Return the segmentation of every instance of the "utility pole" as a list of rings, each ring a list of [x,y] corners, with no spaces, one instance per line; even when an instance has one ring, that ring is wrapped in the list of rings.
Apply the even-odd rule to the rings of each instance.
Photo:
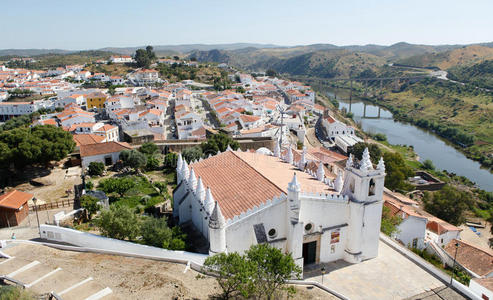
[[[453,278],[455,271],[456,258],[459,246],[459,244],[457,241],[455,244],[456,249],[455,253],[454,258],[452,269],[452,273],[451,278],[449,285],[449,287],[452,286]]]

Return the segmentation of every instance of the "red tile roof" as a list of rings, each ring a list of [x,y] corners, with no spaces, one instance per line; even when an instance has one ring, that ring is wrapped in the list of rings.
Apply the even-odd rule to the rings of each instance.
[[[85,145],[80,146],[80,153],[81,157],[93,156],[95,155],[112,153],[119,152],[123,150],[131,150],[132,148],[128,143],[124,142],[115,142],[110,142]]]
[[[456,243],[460,244],[457,250],[457,255],[456,260],[459,264],[473,272],[481,276],[485,276],[493,272],[493,256],[484,250],[481,249],[460,240],[453,239],[446,245],[444,249],[451,257],[455,256],[456,247]]]
[[[105,139],[105,137],[103,136],[92,134],[76,134],[72,136],[76,144],[76,146],[87,145],[91,144],[102,143]]]
[[[34,196],[33,194],[28,193],[19,191],[14,189],[2,195],[0,195],[0,207],[11,209],[19,209],[21,206],[26,205],[27,201],[31,200]]]
[[[302,191],[306,191],[324,193],[329,193],[328,186],[316,180],[306,173],[302,172],[290,165],[279,160],[277,157],[269,156],[253,152],[236,152],[228,151],[193,164],[190,164],[197,176],[201,176],[204,185],[210,187],[213,197],[219,204],[226,219],[230,219],[277,196],[287,193],[287,187],[295,172],[300,183]]]

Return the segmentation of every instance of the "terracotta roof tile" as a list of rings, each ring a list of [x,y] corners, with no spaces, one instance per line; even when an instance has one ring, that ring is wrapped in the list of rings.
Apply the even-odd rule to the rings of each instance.
[[[22,206],[26,204],[27,201],[31,200],[34,196],[33,194],[28,193],[19,191],[14,189],[2,195],[0,195],[0,207],[2,207],[12,209],[18,209]]]
[[[479,248],[473,246],[463,241],[454,239],[447,244],[444,249],[451,257],[455,256],[456,247],[455,244],[458,243],[459,245],[457,252],[457,257],[456,259],[459,264],[473,272],[481,276],[485,276],[493,272],[493,256],[485,251]]]
[[[131,150],[132,148],[128,143],[124,142],[105,142],[107,143],[103,143],[84,145],[80,146],[80,153],[81,157],[84,157],[110,153],[119,152],[123,150]]]
[[[296,172],[302,191],[306,191],[324,193],[329,193],[328,186],[316,180],[309,175],[298,170],[292,166],[279,160],[277,157],[269,156],[253,152],[236,152],[228,151],[193,164],[191,164],[197,176],[201,176],[204,185],[210,187],[214,198],[219,204],[226,219],[230,219],[268,200],[287,192],[287,187],[293,176],[293,172]]]

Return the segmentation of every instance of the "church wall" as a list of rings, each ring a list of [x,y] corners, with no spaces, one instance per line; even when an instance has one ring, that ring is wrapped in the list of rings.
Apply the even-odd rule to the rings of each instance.
[[[348,224],[349,222],[348,201],[342,201],[338,202],[325,199],[309,198],[302,197],[301,202],[300,220],[304,225],[311,223],[313,229],[309,232],[303,230],[305,237],[304,239],[306,243],[310,234],[320,235],[318,242],[320,248],[319,257],[320,262],[328,262],[343,258],[348,235],[347,225],[327,230],[327,228]]]
[[[234,223],[227,226],[226,229],[226,244],[228,252],[242,252],[250,248],[251,245],[257,244],[253,226],[256,224],[263,223],[268,240],[269,241],[286,238],[286,208],[285,201],[280,202],[259,211],[251,215],[241,219]],[[276,230],[276,236],[272,238],[268,236],[268,231],[273,228]],[[283,251],[285,242],[275,244],[279,247],[283,244]]]
[[[380,233],[381,217],[382,211],[383,201],[379,201],[372,204],[365,205],[364,208],[363,222],[362,233],[362,243],[361,247],[362,255],[362,259],[366,259],[373,258],[378,256],[378,250]]]
[[[333,261],[344,258],[345,249],[347,240],[348,232],[348,226],[340,228],[326,231],[322,234],[320,241],[320,248],[321,246],[320,255],[320,262],[328,262]],[[339,236],[339,241],[337,241],[337,236]]]
[[[191,201],[193,198],[193,194],[189,193],[181,204],[179,204],[179,223],[182,224],[191,220],[192,214],[191,216],[191,211],[190,204],[191,206]],[[182,199],[178,198],[179,199],[181,199],[177,201],[179,201]]]

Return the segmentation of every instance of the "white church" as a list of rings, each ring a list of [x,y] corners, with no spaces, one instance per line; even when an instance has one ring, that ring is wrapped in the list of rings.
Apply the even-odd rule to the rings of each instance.
[[[287,154],[283,158],[278,144],[272,156],[264,152],[245,152],[229,150],[211,157],[189,164],[179,156],[177,166],[177,176],[178,184],[173,194],[174,202],[174,217],[178,219],[180,224],[191,222],[198,231],[210,242],[209,254],[224,252],[243,252],[254,244],[267,243],[291,254],[299,266],[316,263],[329,262],[342,259],[350,263],[356,263],[376,257],[378,253],[380,227],[383,199],[385,168],[383,159],[373,168],[367,148],[364,153],[361,161],[357,162],[350,155],[343,173],[332,180],[325,176],[323,167],[321,163],[316,173],[304,169],[307,164],[305,150],[298,161],[294,163],[291,148],[287,149]]]

